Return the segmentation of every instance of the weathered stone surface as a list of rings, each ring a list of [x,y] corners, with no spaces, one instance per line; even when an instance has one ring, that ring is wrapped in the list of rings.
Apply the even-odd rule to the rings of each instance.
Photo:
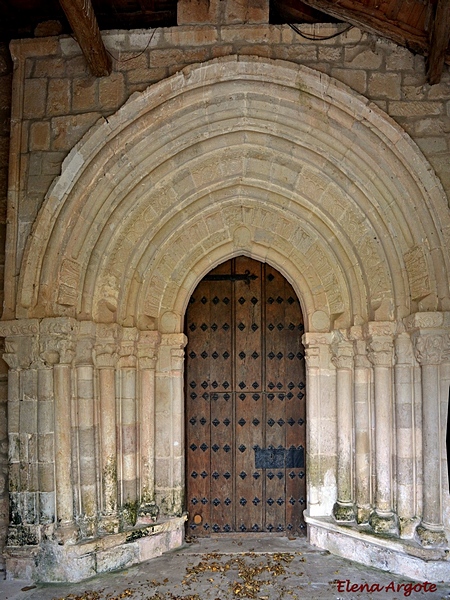
[[[410,409],[398,408],[397,427],[379,417],[377,449],[370,440],[367,407],[375,370],[377,386],[394,393],[392,404],[414,402],[416,419],[421,412],[421,390],[403,372],[408,398],[394,387],[394,356],[380,338],[394,335],[394,324],[421,306],[431,320],[450,308],[448,285],[448,204],[439,181],[403,129],[408,129],[437,170],[448,192],[448,72],[436,92],[423,86],[423,59],[355,30],[325,43],[299,38],[286,26],[268,26],[263,4],[245,13],[246,5],[229,3],[223,15],[214,1],[188,13],[180,2],[178,14],[208,24],[212,13],[221,26],[191,25],[156,32],[108,33],[108,43],[130,62],[118,62],[111,78],[90,79],[76,43],[68,38],[14,44],[18,84],[13,108],[25,105],[13,121],[10,188],[12,222],[8,225],[7,313],[25,320],[3,325],[9,374],[10,467],[15,517],[31,523],[11,527],[7,560],[11,574],[31,571],[42,579],[82,578],[113,566],[125,566],[181,543],[181,526],[153,537],[136,530],[127,541],[120,528],[134,523],[140,511],[162,517],[183,512],[182,382],[184,308],[196,281],[227,257],[243,253],[270,263],[288,276],[302,301],[307,321],[309,497],[311,516],[329,516],[340,491],[346,494],[334,515],[340,517],[356,504],[357,522],[366,523],[373,506],[388,499],[370,484],[369,462],[378,464],[376,478],[387,491],[395,486],[389,467],[397,457],[399,504],[429,508],[441,484],[433,480],[433,496],[423,489],[421,428],[410,426]],[[355,434],[356,480],[341,476],[349,457],[338,456],[337,403],[354,395],[358,410],[346,433],[348,440]],[[49,542],[40,572],[34,571],[34,558],[20,553],[18,544],[33,540],[50,524],[61,547]],[[368,324],[354,339],[356,357],[330,354],[330,331]],[[328,522],[334,551],[366,555],[368,541],[359,536],[352,549]],[[386,443],[397,436],[406,441],[404,458]],[[407,515],[404,529],[411,538],[421,515]],[[179,71],[187,64],[235,53],[233,57]],[[159,337],[144,357],[141,344],[148,332]],[[140,418],[149,401],[158,429]],[[71,543],[92,534],[92,547],[84,541],[77,557]],[[28,246],[20,273],[17,301],[14,284],[26,242]],[[338,25],[317,26],[320,35],[335,33]],[[36,331],[26,327],[30,317],[43,318]],[[406,484],[413,472],[418,484],[415,493]],[[261,56],[290,59],[291,63],[264,61]],[[369,101],[384,107],[400,127]],[[384,527],[372,518],[374,529],[386,534]],[[384,395],[375,391],[377,411]],[[147,480],[141,485],[136,474],[145,472]],[[366,361],[367,341],[373,363]],[[446,371],[440,364],[435,380]],[[120,431],[120,452],[114,435]],[[34,220],[33,236],[25,242]],[[369,560],[380,560],[378,550]]]

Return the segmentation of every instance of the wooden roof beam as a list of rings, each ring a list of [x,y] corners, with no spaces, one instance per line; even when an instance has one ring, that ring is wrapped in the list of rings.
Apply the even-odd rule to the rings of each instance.
[[[112,69],[111,60],[103,43],[94,10],[90,0],[59,0],[61,6],[65,14],[89,66],[92,75],[99,77],[110,75]]]
[[[409,26],[401,27],[396,23],[388,20],[385,14],[375,9],[368,9],[361,3],[348,0],[301,0],[306,4],[324,12],[342,21],[345,21],[362,29],[370,33],[386,38],[423,55],[428,52],[428,43],[425,34]]]
[[[442,75],[447,50],[450,38],[450,2],[447,0],[438,0],[433,21],[431,25],[430,44],[427,62],[427,79],[429,84],[432,85],[439,83]]]

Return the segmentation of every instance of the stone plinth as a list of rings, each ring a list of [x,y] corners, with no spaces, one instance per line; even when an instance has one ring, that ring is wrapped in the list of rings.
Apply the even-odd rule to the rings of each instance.
[[[310,517],[305,515],[305,519],[308,524],[308,539],[311,544],[335,554],[363,564],[410,578],[417,581],[428,581],[432,583],[450,580],[450,564],[445,558],[445,551],[427,550],[412,541],[377,537],[356,528],[336,525],[331,518]]]
[[[62,546],[48,542],[39,547],[10,547],[5,550],[7,579],[17,578],[51,582],[77,582],[95,575],[130,566],[157,556],[181,546],[184,540],[184,525],[186,515],[180,517],[168,519],[146,526],[133,528],[121,533],[102,536],[75,544]]]

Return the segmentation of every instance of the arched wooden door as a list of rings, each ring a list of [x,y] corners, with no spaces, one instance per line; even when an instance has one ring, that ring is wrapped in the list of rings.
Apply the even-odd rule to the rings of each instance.
[[[204,535],[214,532],[285,532],[290,535],[305,535],[306,529],[302,514],[306,506],[305,457],[305,375],[304,350],[301,341],[304,328],[300,305],[293,288],[280,273],[268,265],[245,257],[238,257],[218,266],[199,283],[190,300],[186,316],[186,332],[189,340],[186,350],[186,464],[188,527],[192,535]]]

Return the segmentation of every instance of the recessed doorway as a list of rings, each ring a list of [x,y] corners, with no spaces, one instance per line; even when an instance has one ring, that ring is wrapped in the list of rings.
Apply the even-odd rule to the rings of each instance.
[[[306,431],[306,398],[304,349],[301,340],[304,328],[299,301],[291,285],[278,271],[267,264],[243,256],[229,260],[212,270],[198,285],[190,299],[186,315],[186,332],[187,336],[185,385],[186,391],[186,460],[188,531],[193,535],[228,532],[285,532],[289,535],[306,535],[303,511],[306,507],[305,449]]]

